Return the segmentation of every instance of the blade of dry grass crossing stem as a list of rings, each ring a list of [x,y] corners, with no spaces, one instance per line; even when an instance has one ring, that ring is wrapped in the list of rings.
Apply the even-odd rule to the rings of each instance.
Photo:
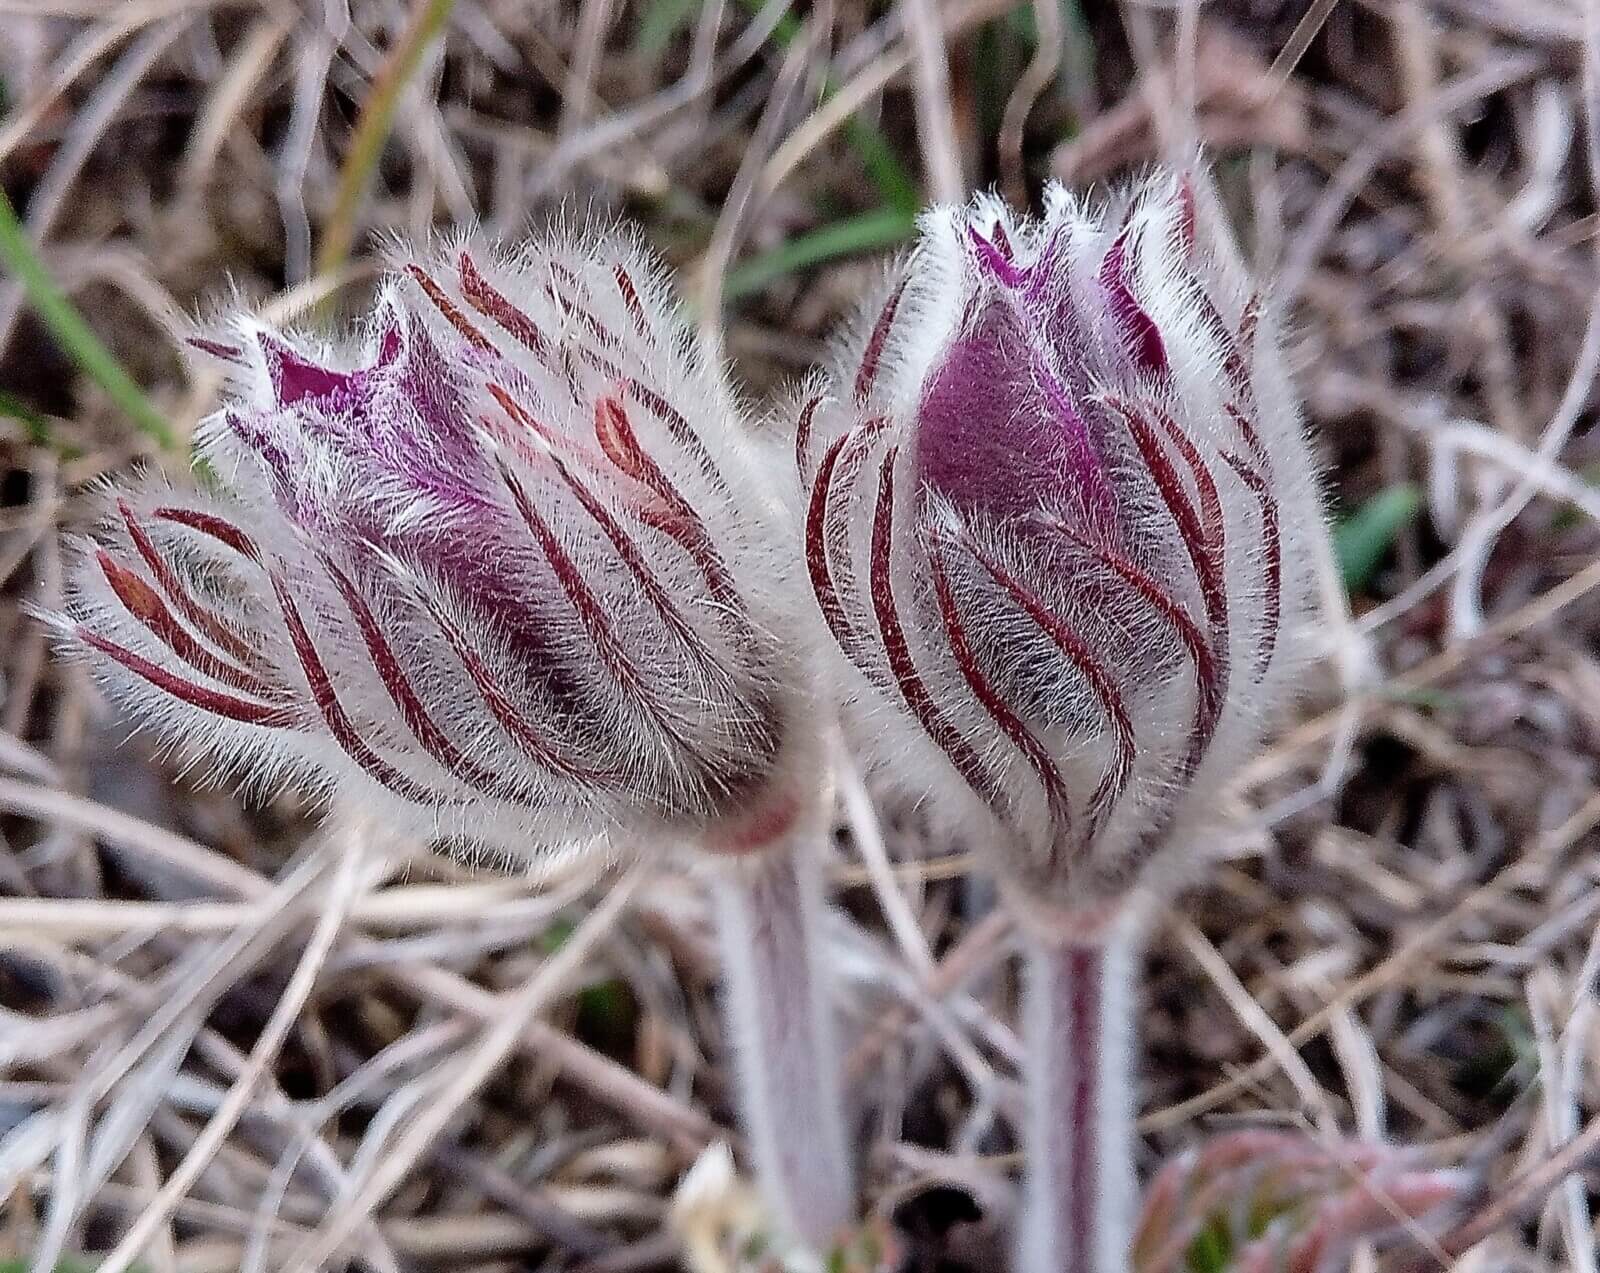
[[[178,441],[166,419],[98,337],[60,289],[37,254],[10,201],[0,191],[0,265],[20,282],[31,305],[65,352],[82,371],[91,377],[135,425],[165,450],[177,450]]]
[[[316,273],[329,274],[343,265],[354,245],[357,215],[390,134],[400,98],[443,28],[454,6],[454,0],[415,0],[411,16],[374,82],[360,112],[340,175],[333,209],[325,223],[316,260]]]
[[[923,202],[920,187],[881,130],[869,120],[853,113],[843,125],[842,130],[885,202],[897,210],[914,215]],[[786,48],[802,34],[803,20],[788,12],[774,25],[773,38]],[[824,101],[838,90],[838,81],[831,73],[823,78],[820,98]],[[749,12],[758,13],[769,3],[780,3],[782,0],[738,0]]]
[[[883,206],[824,226],[797,236],[727,272],[723,291],[724,301],[733,301],[761,291],[777,279],[841,257],[883,250],[909,241],[916,231],[916,214],[893,206]]]

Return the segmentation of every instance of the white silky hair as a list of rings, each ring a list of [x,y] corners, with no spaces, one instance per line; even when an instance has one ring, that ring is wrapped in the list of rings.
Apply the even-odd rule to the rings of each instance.
[[[1229,263],[1239,258],[1203,237],[1188,247],[1182,176],[1161,170],[1129,190],[1095,202],[1051,185],[1040,218],[1021,217],[990,194],[924,214],[919,242],[833,349],[830,372],[812,377],[787,410],[793,419],[810,404],[808,456],[791,497],[798,521],[807,515],[818,456],[869,419],[885,420],[847,474],[833,474],[834,503],[848,498],[850,510],[824,543],[846,616],[865,634],[876,664],[864,672],[817,623],[818,639],[845,690],[842,714],[856,749],[883,781],[934,805],[963,835],[991,846],[998,867],[1056,905],[1091,908],[1111,898],[1156,900],[1181,886],[1206,858],[1219,795],[1291,697],[1314,642],[1316,545],[1325,532],[1319,483],[1294,391],[1277,349],[1278,318],[1270,297]],[[1209,746],[1194,772],[1182,774],[1196,700],[1194,670],[1158,614],[1130,597],[1088,596],[1069,579],[1042,575],[1033,548],[1010,526],[962,512],[911,474],[922,398],[971,315],[990,305],[1020,305],[972,247],[971,234],[1010,244],[1010,262],[1023,271],[1050,254],[1046,300],[1071,312],[1080,341],[1062,349],[1036,321],[1028,331],[1033,347],[1082,403],[1117,398],[1168,416],[1198,452],[1218,491],[1224,524],[1223,580],[1228,601],[1227,689]],[[1077,855],[1050,853],[1051,814],[1027,759],[971,691],[946,638],[918,535],[931,529],[951,540],[963,536],[1028,584],[1074,628],[1100,633],[1137,740],[1131,782],[1093,841]],[[1027,703],[1010,703],[1046,748],[1080,811],[1112,761],[1114,740],[1090,686],[982,570],[951,571],[951,585],[987,656],[985,670],[997,687],[1028,682]],[[869,568],[877,464],[898,447],[891,582],[914,666],[937,706],[1014,802],[1009,828],[969,786],[893,686],[874,615]],[[1257,497],[1223,456],[1245,448],[1226,404],[1241,396],[1227,373],[1225,340],[1237,342],[1247,311],[1255,323],[1243,403],[1259,436],[1279,524],[1280,624],[1270,662],[1258,667],[1267,640],[1266,543]],[[1128,549],[1141,567],[1182,553],[1182,544],[1148,474],[1129,482],[1126,449],[1107,464],[1132,532]],[[1108,253],[1120,242],[1127,292],[1159,333],[1167,362],[1164,376],[1135,364],[1100,277]],[[1199,572],[1184,569],[1171,575],[1173,601],[1204,626]],[[879,342],[877,379],[866,400],[856,400],[855,377],[873,341]],[[1179,467],[1180,481],[1192,502],[1198,495],[1193,475]],[[885,337],[878,318],[892,297],[895,308]]]
[[[105,518],[75,554],[65,614],[49,616],[67,651],[87,659],[110,697],[190,765],[264,793],[288,786],[367,801],[401,829],[454,842],[464,854],[511,860],[639,840],[653,830],[686,836],[765,789],[794,758],[790,727],[810,693],[790,633],[800,608],[783,507],[747,438],[746,409],[691,335],[664,269],[632,233],[593,227],[560,229],[511,251],[466,234],[418,254],[396,245],[372,312],[347,336],[332,341],[238,316],[210,335],[225,372],[225,405],[201,425],[201,453],[219,481],[216,490],[178,489],[153,476],[108,493]],[[253,724],[180,700],[130,661],[218,697],[266,701],[230,682],[222,663],[239,663],[168,596],[116,501],[189,594],[250,648],[249,685],[269,685],[290,722]],[[126,606],[100,563],[102,550],[161,596],[184,638],[212,656],[198,668]],[[395,699],[395,674],[381,666],[335,572],[350,580],[442,743],[427,746]],[[283,395],[283,360],[363,380],[361,392]],[[277,586],[298,614],[346,727],[329,717]],[[604,410],[625,415],[634,450],[608,456],[596,418]],[[670,605],[664,610],[636,576],[602,519],[620,530]],[[194,529],[195,519],[215,519],[250,538],[254,557]],[[520,743],[517,720],[548,742],[554,769]],[[112,642],[133,660],[88,647],[85,633]],[[548,528],[549,544],[535,537],[518,499]],[[491,710],[484,686],[501,696],[501,714]],[[705,558],[724,576],[713,589]],[[478,275],[470,296],[464,258]]]

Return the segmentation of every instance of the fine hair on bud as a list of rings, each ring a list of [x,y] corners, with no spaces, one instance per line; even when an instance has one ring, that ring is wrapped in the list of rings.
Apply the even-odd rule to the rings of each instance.
[[[1091,202],[1052,185],[1039,218],[1018,215],[991,197],[925,214],[919,243],[837,350],[832,374],[811,381],[793,406],[798,519],[815,608],[852,691],[846,714],[863,752],[889,775],[943,773],[933,796],[992,846],[1003,876],[1030,898],[1082,913],[1121,901],[1147,884],[1167,892],[1190,874],[1195,842],[1227,777],[1248,757],[1295,682],[1313,615],[1313,554],[1322,523],[1315,471],[1277,347],[1277,314],[1199,230],[1189,177],[1160,172],[1126,195]]]
[[[512,251],[470,237],[419,255],[397,248],[369,317],[341,339],[322,340],[241,317],[191,343],[226,373],[225,405],[202,425],[201,451],[219,484],[201,493],[150,479],[108,493],[103,519],[77,557],[65,615],[54,616],[71,649],[88,652],[111,697],[186,755],[260,787],[286,783],[357,794],[385,809],[392,824],[497,856],[635,839],[663,829],[692,835],[761,800],[791,753],[803,693],[794,655],[774,635],[792,625],[794,576],[780,550],[779,503],[767,494],[743,436],[741,411],[718,368],[698,353],[656,262],[626,233],[559,231]]]

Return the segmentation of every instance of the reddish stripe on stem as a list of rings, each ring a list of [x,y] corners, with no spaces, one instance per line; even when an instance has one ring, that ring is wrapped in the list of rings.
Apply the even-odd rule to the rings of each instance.
[[[193,596],[137,520],[131,506],[125,501],[118,501],[118,508],[132,543],[161,588],[183,617],[233,659],[252,667],[260,668],[260,662],[254,651],[215,614],[204,606]],[[157,510],[156,516],[161,517],[166,510]]]
[[[1064,916],[1054,939],[1030,942],[1026,967],[1024,1020],[1029,1103],[1033,1116],[1022,1130],[1029,1168],[1016,1267],[1032,1273],[1091,1273],[1129,1266],[1131,1205],[1137,1192],[1129,1167],[1135,1134],[1128,1097],[1133,1067],[1126,1030],[1132,1019],[1131,987],[1110,985],[1112,977],[1124,978],[1122,963],[1127,954],[1090,940],[1070,940],[1074,919]]]
[[[154,588],[103,550],[97,550],[97,561],[109,585],[126,610],[183,661],[196,670],[236,690],[272,699],[276,691],[254,675],[219,657],[199,643],[179,622]]]
[[[969,639],[946,567],[937,532],[932,532],[925,547],[943,625],[954,661],[971,691],[999,728],[1023,755],[1036,774],[1044,790],[1054,826],[1050,852],[1053,866],[1061,842],[1070,831],[1072,820],[1069,798],[1059,770],[1049,753],[1023,721],[1012,710],[985,675]]]
[[[870,592],[889,669],[902,698],[916,720],[971,788],[1003,818],[1005,805],[998,784],[977,753],[941,709],[916,668],[894,597],[892,577],[895,466],[899,447],[892,446],[880,462],[878,489],[871,533]]]
[[[1095,1229],[1094,1218],[1101,1202],[1097,1151],[1101,1126],[1097,1114],[1100,1053],[1101,1002],[1104,974],[1104,953],[1094,948],[1074,947],[1066,954],[1070,990],[1066,1008],[1074,1058],[1069,1095],[1069,1160],[1067,1168],[1071,1181],[1071,1205],[1066,1220],[1069,1239],[1067,1266],[1062,1273],[1089,1273],[1093,1267]]]
[[[419,266],[413,263],[406,266],[406,272],[416,281],[430,301],[451,326],[470,344],[482,351],[493,352],[493,345],[466,317],[450,299],[436,281]]]
[[[289,709],[255,702],[193,683],[172,673],[124,646],[82,625],[77,625],[74,630],[76,637],[92,648],[111,658],[158,689],[189,705],[236,722],[268,728],[287,728],[295,723],[294,714]]]
[[[855,383],[855,396],[858,403],[866,403],[874,388],[883,352],[908,280],[903,277],[895,286],[874,324],[865,347]]]
[[[1135,730],[1121,695],[1107,668],[1075,630],[1037,595],[969,535],[962,536],[962,544],[997,583],[1058,648],[1088,684],[1114,735],[1116,759],[1099,782],[1090,802],[1092,825],[1087,838],[1092,839],[1126,788],[1134,764]]]

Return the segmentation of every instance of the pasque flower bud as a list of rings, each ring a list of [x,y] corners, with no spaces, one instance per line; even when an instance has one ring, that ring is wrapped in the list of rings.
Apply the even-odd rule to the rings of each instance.
[[[1131,1049],[1137,933],[1145,902],[1176,886],[1205,855],[1206,825],[1228,776],[1255,748],[1264,722],[1291,684],[1311,606],[1311,560],[1321,525],[1314,479],[1294,400],[1276,357],[1271,308],[1203,242],[1188,180],[1168,174],[1097,210],[1052,187],[1042,220],[1017,217],[989,198],[927,214],[918,246],[842,351],[839,369],[800,398],[795,433],[804,551],[817,611],[857,692],[849,710],[859,748],[924,785],[1000,875],[1030,937],[1025,1016],[1031,1108],[1023,1131],[1029,1171],[1017,1267],[1061,1273],[1126,1273],[1133,1206]]]
[[[248,319],[196,345],[228,371],[228,404],[205,425],[204,452],[223,489],[199,494],[148,481],[117,495],[103,529],[80,559],[62,626],[74,647],[92,651],[112,696],[190,756],[214,759],[259,787],[294,781],[365,802],[395,825],[513,860],[565,847],[688,844],[710,852],[748,1138],[778,1226],[819,1247],[852,1217],[853,1196],[819,943],[811,936],[822,902],[815,857],[831,786],[820,776],[808,672],[793,640],[800,577],[722,372],[696,350],[660,270],[630,238],[555,236],[509,256],[474,242],[424,257],[400,256],[359,338],[336,344],[278,333]]]
[[[796,668],[787,648],[770,637],[786,607],[786,571],[774,548],[774,513],[736,431],[722,423],[738,417],[722,378],[689,346],[655,267],[628,239],[557,239],[507,258],[477,244],[397,263],[360,338],[337,346],[240,320],[226,337],[195,342],[228,370],[230,402],[205,425],[204,453],[226,489],[202,495],[147,482],[122,494],[75,577],[69,622],[118,699],[185,751],[214,755],[258,785],[294,780],[363,792],[399,824],[503,852],[712,827],[736,839],[735,816],[789,794],[770,791],[796,715]]]
[[[1053,186],[1041,221],[1016,217],[991,198],[927,215],[920,244],[845,350],[840,373],[815,385],[800,405],[796,456],[804,491],[804,551],[820,613],[857,686],[871,753],[927,755],[952,778],[948,807],[969,813],[1021,891],[1081,914],[1163,874],[1154,864],[1193,853],[1172,834],[1178,822],[1209,806],[1223,776],[1247,754],[1290,679],[1309,603],[1308,546],[1320,523],[1315,485],[1294,402],[1275,358],[1269,311],[1197,241],[1193,203],[1183,181],[1167,175],[1097,212]]]

